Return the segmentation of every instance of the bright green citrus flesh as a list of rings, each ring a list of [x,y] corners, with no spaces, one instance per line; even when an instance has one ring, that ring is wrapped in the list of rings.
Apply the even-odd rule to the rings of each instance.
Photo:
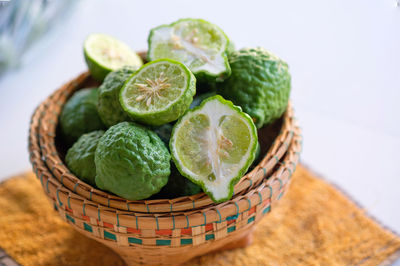
[[[195,93],[195,79],[192,73],[182,64],[176,61],[167,59],[162,59],[151,62],[145,65],[134,74],[131,77],[125,84],[121,90],[120,95],[120,102],[123,108],[134,120],[153,125],[159,125],[167,123],[177,119],[188,109]]]
[[[230,102],[225,100],[220,96],[214,96],[207,99],[198,107],[187,113],[174,127],[170,143],[170,147],[173,158],[181,174],[203,187],[204,190],[214,201],[219,202],[227,200],[232,197],[234,184],[244,175],[248,168],[254,160],[257,146],[257,134],[255,126],[250,117]]]
[[[120,68],[127,65],[132,66],[140,67],[143,63],[141,59],[129,46],[122,42],[108,35],[102,34],[91,34],[85,41],[84,45],[84,49],[85,57],[88,63],[90,69],[95,78],[104,79],[105,75],[109,72]]]
[[[196,75],[201,72],[211,76],[230,76],[230,68],[227,62],[227,53],[229,44],[229,40],[222,30],[215,25],[206,21],[199,19],[181,19],[169,25],[163,25],[153,29],[152,30],[149,37],[149,49],[148,54],[149,60],[153,60],[163,58],[171,58],[183,62]]]

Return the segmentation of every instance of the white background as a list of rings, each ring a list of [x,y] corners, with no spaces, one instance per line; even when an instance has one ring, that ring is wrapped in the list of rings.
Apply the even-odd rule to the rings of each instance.
[[[178,1],[111,1],[87,0],[79,3],[70,17],[55,28],[28,53],[21,67],[8,73],[0,79],[0,179],[28,169],[27,135],[30,116],[36,106],[59,86],[86,69],[82,54],[82,42],[89,33],[96,32],[108,33],[128,43],[136,50],[146,49],[148,31],[153,27],[184,17],[204,18],[220,26],[235,43],[237,48],[248,46],[264,46],[288,62],[292,76],[292,96],[297,116],[303,129],[304,141],[302,161],[322,176],[341,187],[380,221],[400,233],[400,217],[398,204],[400,200],[400,103],[400,7],[395,6],[395,0],[277,1]]]

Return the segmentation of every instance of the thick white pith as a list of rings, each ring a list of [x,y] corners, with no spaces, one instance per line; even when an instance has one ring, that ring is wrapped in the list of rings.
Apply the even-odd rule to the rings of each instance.
[[[231,115],[244,120],[250,133],[252,131],[252,127],[237,111],[215,99],[207,102],[205,104],[202,108],[186,115],[185,117],[185,121],[189,120],[192,117],[201,114],[208,116],[210,120],[210,128],[204,132],[206,136],[202,137],[208,141],[207,145],[208,149],[206,152],[207,156],[206,156],[211,162],[212,170],[215,176],[215,180],[209,180],[207,176],[201,176],[197,175],[189,169],[180,164],[181,170],[191,177],[203,182],[208,191],[212,194],[215,200],[223,199],[228,197],[230,192],[229,187],[231,180],[237,176],[239,172],[247,162],[255,142],[254,136],[251,133],[252,138],[248,149],[239,162],[232,164],[221,162],[217,149],[218,145],[218,135],[222,132],[218,124],[221,117],[227,115]],[[173,142],[178,141],[175,137],[184,124],[183,121],[175,127],[175,132]],[[173,148],[174,157],[178,159],[178,152]],[[177,144],[172,146],[177,147]]]
[[[125,44],[118,40],[111,37],[107,35],[101,34],[94,34],[89,36],[85,43],[85,47],[89,53],[99,64],[112,69],[115,70],[122,67],[128,65],[139,66],[143,65],[141,59]]]
[[[179,58],[173,58],[177,60],[183,60],[184,65],[190,66],[194,60],[199,59],[205,63],[197,67],[193,67],[191,70],[195,72],[205,71],[217,75],[226,71],[226,67],[224,58],[222,54],[223,54],[227,46],[227,42],[223,43],[218,51],[212,51],[203,49],[195,44],[193,41],[184,38],[179,32],[175,32],[173,27],[162,27],[158,29],[153,31],[153,35],[151,37],[151,42],[154,47],[156,47],[158,43],[166,43],[170,42],[174,43],[175,48],[174,51]],[[150,58],[155,58],[152,54]]]

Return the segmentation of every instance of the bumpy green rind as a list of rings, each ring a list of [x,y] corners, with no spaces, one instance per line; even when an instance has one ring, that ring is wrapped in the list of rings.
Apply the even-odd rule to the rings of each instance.
[[[219,93],[237,105],[241,106],[245,112],[249,114],[253,119],[258,129],[272,122],[281,116],[285,111],[287,106],[291,88],[291,78],[287,64],[279,58],[263,48],[246,48],[230,54],[229,59],[232,71],[231,76],[222,83]]]
[[[244,176],[254,160],[256,156],[258,141],[257,129],[252,120],[250,116],[242,111],[241,107],[235,105],[230,101],[225,99],[219,95],[216,95],[203,100],[199,106],[189,110],[186,114],[177,121],[173,128],[169,145],[171,155],[176,167],[181,174],[202,188],[205,193],[216,203],[219,203],[227,201],[231,199],[233,195],[234,185]],[[229,193],[227,197],[219,200],[215,199],[212,193],[207,189],[205,185],[202,181],[192,177],[184,172],[182,168],[179,163],[179,159],[174,156],[175,152],[175,148],[173,144],[177,126],[183,121],[186,115],[197,110],[202,108],[206,102],[214,100],[215,99],[235,110],[252,125],[252,135],[254,136],[255,140],[252,147],[250,147],[250,155],[246,163],[238,172],[237,176],[231,179],[229,186]]]
[[[211,25],[219,30],[226,39],[227,43],[226,49],[222,55],[224,59],[225,67],[225,71],[216,75],[207,71],[203,70],[201,71],[193,72],[196,77],[200,82],[205,83],[213,82],[217,81],[221,81],[225,79],[231,75],[231,70],[230,65],[228,61],[228,55],[234,48],[234,44],[230,40],[223,30],[214,24],[202,19],[184,18],[186,19],[180,19],[170,24],[164,24],[156,27],[150,30],[150,33],[148,37],[148,46],[149,48],[147,53],[147,57],[148,61],[152,61],[160,58],[153,58],[150,56],[152,47],[152,43],[151,39],[155,31],[162,28],[167,27],[172,27],[175,25],[185,21],[197,21]],[[180,60],[177,58],[170,58],[173,59]]]
[[[138,73],[144,68],[145,68],[152,64],[157,63],[161,61],[166,61],[170,63],[179,65],[185,72],[188,76],[187,85],[186,89],[178,101],[173,104],[167,108],[158,112],[152,113],[142,114],[134,113],[129,110],[129,107],[125,106],[122,95],[128,81],[125,84],[122,88],[120,92],[120,102],[122,107],[129,115],[133,121],[137,121],[147,125],[158,126],[171,122],[176,120],[184,114],[189,107],[192,101],[193,101],[193,97],[196,93],[196,79],[192,72],[183,64],[177,61],[169,59],[160,59],[148,63],[144,65],[138,70],[134,73]],[[134,77],[135,74],[133,74],[130,79]]]
[[[126,66],[122,68],[109,73],[104,80],[103,84],[99,87],[98,104],[98,112],[104,124],[108,127],[110,127],[120,122],[127,121],[131,120],[129,116],[123,109],[119,101],[119,93],[125,82],[139,67],[133,66]]]
[[[65,159],[67,165],[70,171],[83,181],[93,186],[95,186],[96,169],[94,160],[95,152],[99,139],[103,136],[104,132],[103,130],[98,130],[82,135],[73,145],[67,152]]]
[[[178,171],[173,163],[171,165],[171,174],[169,178],[168,182],[161,190],[158,194],[154,195],[154,198],[166,198],[170,199],[185,196],[190,196],[202,192],[201,187],[192,182],[187,178],[181,175],[179,171]]]
[[[82,134],[90,132],[95,130],[104,129],[105,127],[97,112],[98,92],[98,88],[86,88],[88,89],[83,89],[76,92],[74,94],[67,102],[64,106],[59,118],[60,122],[60,126],[63,137],[66,141],[68,145],[73,144]]]
[[[157,134],[146,128],[137,124],[130,122],[122,122],[109,128],[100,140],[95,153],[96,175],[95,181],[97,186],[101,189],[106,190],[129,200],[139,200],[147,198],[154,194],[158,193],[167,182],[170,174],[170,161],[171,157],[167,148]]]

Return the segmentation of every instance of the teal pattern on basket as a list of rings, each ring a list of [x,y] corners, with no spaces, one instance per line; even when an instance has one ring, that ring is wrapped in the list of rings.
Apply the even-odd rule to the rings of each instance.
[[[232,226],[227,228],[227,232],[230,233],[236,230],[236,226]]]
[[[142,244],[142,239],[135,238],[133,237],[128,237],[128,242],[134,244]]]
[[[263,210],[263,214],[265,214],[269,212],[270,212],[271,208],[271,206],[269,206]]]
[[[255,216],[254,216],[250,218],[249,218],[247,222],[248,224],[254,221],[255,220]]]
[[[85,230],[92,233],[93,231],[92,226],[91,226],[86,223],[84,223],[84,230]]]
[[[206,242],[208,240],[216,239],[215,238],[214,234],[207,234],[206,236],[205,234],[205,238]]]
[[[110,232],[106,231],[104,231],[104,238],[109,239],[116,241],[116,235]]]
[[[157,239],[156,241],[156,245],[159,246],[166,246],[171,244],[171,240],[161,239]]]
[[[192,239],[181,239],[181,245],[185,245],[192,244],[193,243]]]
[[[75,223],[75,219],[69,215],[67,214],[65,214],[67,220],[72,221],[70,222]]]
[[[59,188],[57,188],[56,193],[57,199],[59,203],[60,207],[64,206],[63,205],[63,204],[60,199],[59,196]]]
[[[238,218],[239,214],[235,214],[237,215],[233,215],[225,218],[227,219],[225,220],[229,221],[234,220]]]
[[[278,200],[282,197],[283,193],[282,191],[278,196],[277,198]]]

